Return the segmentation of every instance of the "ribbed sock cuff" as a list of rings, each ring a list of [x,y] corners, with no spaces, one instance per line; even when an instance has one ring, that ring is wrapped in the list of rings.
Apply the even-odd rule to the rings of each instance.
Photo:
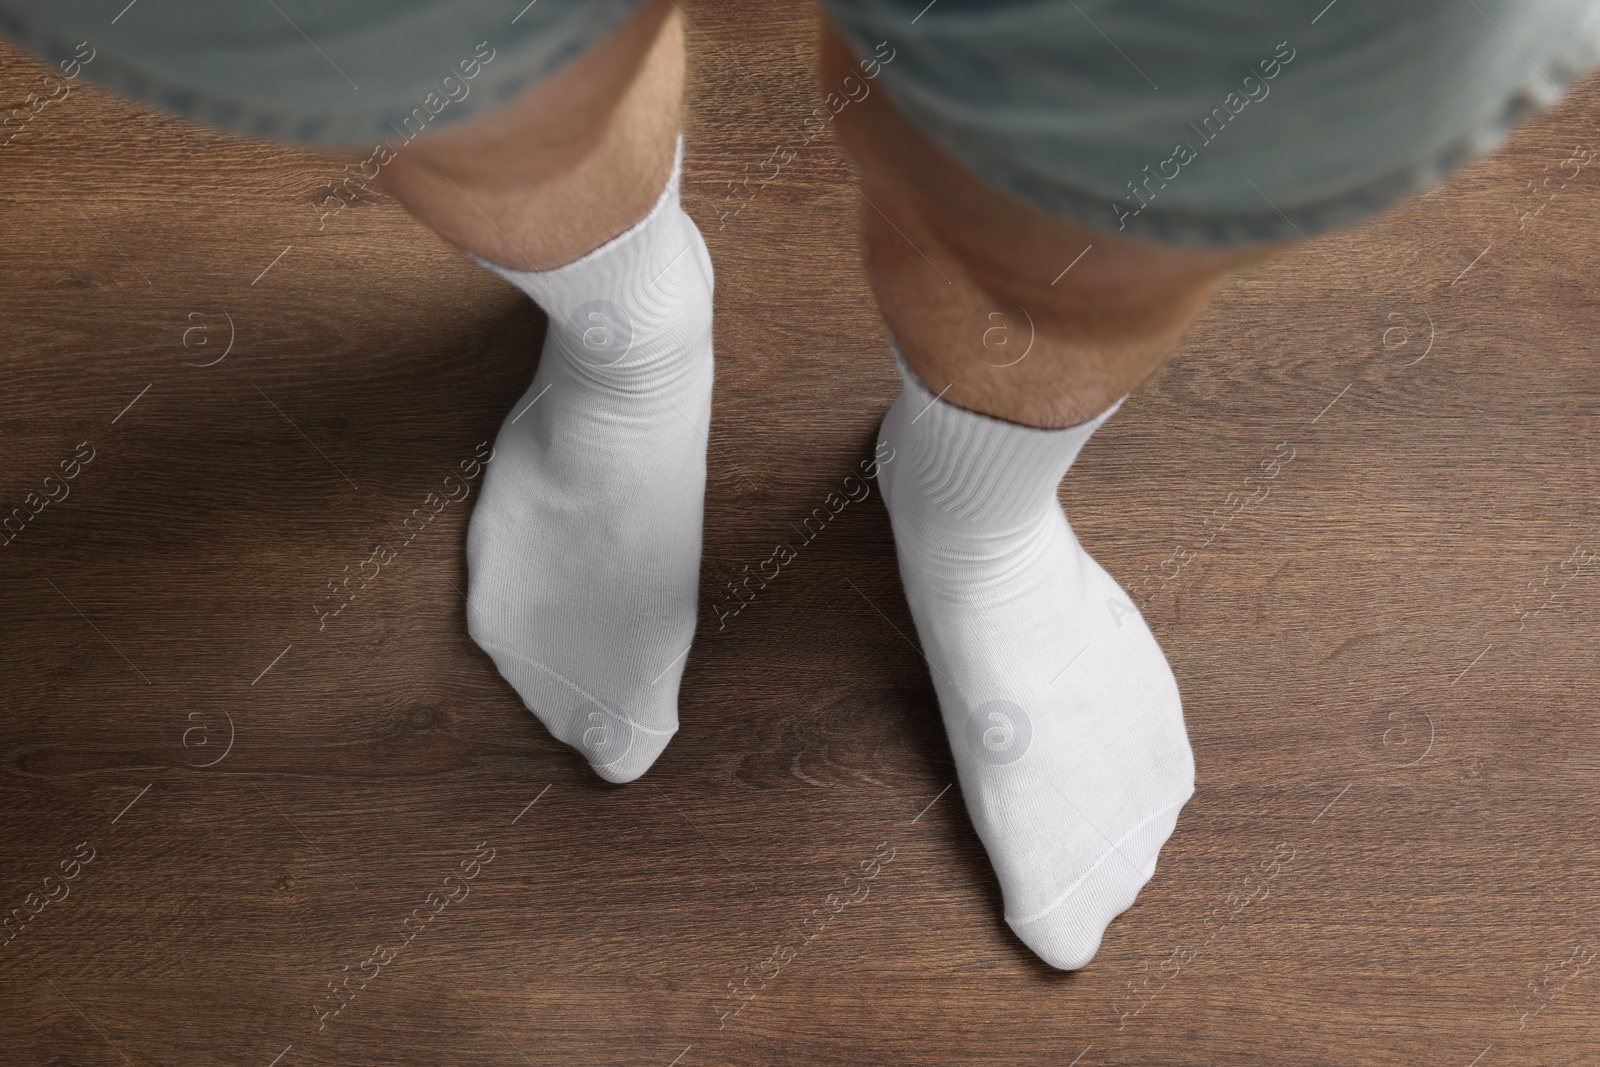
[[[474,256],[479,264],[520,288],[544,308],[553,319],[565,319],[578,304],[597,295],[598,290],[625,290],[631,285],[643,286],[667,268],[681,249],[682,242],[661,241],[654,238],[669,224],[679,206],[684,144],[681,134],[677,142],[673,168],[659,198],[645,216],[624,232],[569,263],[544,271],[519,271]],[[617,278],[611,265],[620,260],[631,260],[632,268],[625,277]],[[629,255],[627,251],[636,246],[646,254]]]
[[[679,198],[684,145],[680,136],[672,172],[651,211],[628,230],[569,264],[543,271],[520,271],[478,261],[525,292],[546,312],[549,322],[544,354],[566,360],[572,370],[595,384],[632,393],[654,392],[685,374],[709,373],[711,358],[712,271],[703,241],[693,221],[681,209]]]
[[[1085,443],[1119,408],[1125,397],[1088,422],[1064,429],[1043,429],[1024,426],[955,406],[934,395],[912,371],[896,348],[894,355],[904,383],[903,401],[909,404],[894,446],[905,451],[929,501],[944,510],[975,522],[1007,524],[1027,520],[1047,504],[1054,504],[1057,487]]]

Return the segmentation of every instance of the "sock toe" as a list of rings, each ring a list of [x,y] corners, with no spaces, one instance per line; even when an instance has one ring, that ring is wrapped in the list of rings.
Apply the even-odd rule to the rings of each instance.
[[[1024,943],[1051,966],[1064,970],[1077,970],[1087,965],[1097,953],[1105,930],[1116,917],[1132,906],[1143,887],[1155,874],[1159,849],[1172,832],[1187,797],[1153,815],[1104,853],[1059,900],[1041,913],[1019,919],[1007,918],[1008,925]]]
[[[677,731],[676,727],[668,731],[647,731],[633,723],[630,733],[628,750],[621,755],[611,758],[606,762],[597,762],[584,751],[585,758],[590,758],[590,766],[599,777],[614,784],[624,784],[636,780],[652,767]]]
[[[584,690],[544,664],[474,629],[473,637],[491,657],[500,671],[554,738],[578,751],[602,779],[619,784],[634,781],[650,768],[678,730],[676,703],[682,664],[676,664],[653,686],[642,688],[631,701],[611,695],[604,699]]]

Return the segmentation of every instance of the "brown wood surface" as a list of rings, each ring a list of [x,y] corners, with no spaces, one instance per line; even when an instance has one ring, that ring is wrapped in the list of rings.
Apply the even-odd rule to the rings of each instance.
[[[317,226],[313,203],[338,166],[315,154],[223,137],[85,89],[42,112],[0,156],[0,507],[18,507],[84,441],[94,458],[0,555],[0,914],[67,889],[0,948],[0,1063],[79,1065],[589,1064],[1600,1065],[1599,734],[1599,400],[1595,359],[1600,165],[1584,169],[1520,226],[1527,193],[1581,146],[1600,148],[1596,81],[1518,130],[1504,150],[1398,210],[1231,278],[1174,361],[1089,445],[1062,494],[1083,541],[1143,602],[1183,688],[1199,783],[1152,882],[1085,971],[1067,976],[1037,962],[1001,922],[997,886],[966,818],[877,496],[844,511],[757,600],[719,631],[711,608],[724,581],[763,559],[866,456],[896,381],[856,251],[850,171],[831,136],[819,139],[719,229],[725,195],[813,108],[811,14],[796,7],[691,4],[694,73],[685,195],[717,262],[718,359],[700,632],[683,687],[681,732],[645,780],[610,788],[548,737],[465,634],[463,541],[472,500],[447,506],[347,608],[319,629],[317,605],[495,429],[530,377],[543,320],[533,306],[376,195]],[[320,1031],[328,996],[486,841],[495,858]],[[809,943],[800,924],[884,842],[895,858]],[[5,46],[0,103],[20,104],[44,69]],[[1226,500],[1268,488],[1230,522]]]

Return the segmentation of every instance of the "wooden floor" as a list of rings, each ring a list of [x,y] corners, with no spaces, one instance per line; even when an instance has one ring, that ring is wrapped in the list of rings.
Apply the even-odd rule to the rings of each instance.
[[[318,224],[315,203],[339,168],[319,156],[205,133],[83,88],[39,113],[0,155],[0,508],[58,495],[0,549],[0,914],[15,915],[0,951],[0,1062],[23,1065],[675,1064],[1429,1065],[1433,1067],[1600,1064],[1600,739],[1599,376],[1600,164],[1562,163],[1600,145],[1600,83],[1520,128],[1506,148],[1418,201],[1231,279],[1175,360],[1090,444],[1063,493],[1082,540],[1143,604],[1182,685],[1199,782],[1153,881],[1082,973],[1051,972],[1003,926],[996,883],[965,815],[876,494],[839,515],[758,600],[717,628],[721,583],[760,561],[866,457],[896,381],[855,248],[857,194],[831,135],[807,148],[735,215],[726,183],[753,172],[813,106],[810,15],[798,7],[691,4],[695,72],[685,196],[718,265],[718,363],[700,631],[683,687],[681,733],[645,780],[611,788],[546,734],[465,634],[463,540],[477,482],[453,481],[529,381],[543,323],[535,308],[375,194]],[[801,925],[875,855],[877,876],[816,935]],[[5,47],[0,92],[10,108],[42,82],[44,69]],[[368,583],[349,601],[329,587],[359,573]],[[400,523],[446,504],[409,542]]]

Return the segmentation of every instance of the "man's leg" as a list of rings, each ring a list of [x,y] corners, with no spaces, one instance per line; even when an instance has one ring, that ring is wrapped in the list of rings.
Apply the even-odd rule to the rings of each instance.
[[[390,166],[386,184],[416,216],[529,294],[549,315],[548,335],[533,383],[503,423],[470,528],[468,617],[471,634],[554,736],[579,750],[604,779],[630,781],[650,766],[677,728],[677,693],[695,623],[712,376],[711,266],[698,230],[678,204],[677,145],[683,74],[682,38],[677,14],[658,0],[602,44],[512,105],[481,120],[408,145]]]
[[[1228,267],[1257,255],[1167,250],[1092,233],[1022,206],[985,186],[936,148],[897,111],[884,92],[875,92],[838,114],[838,133],[864,169],[863,238],[869,277],[901,355],[905,390],[883,421],[880,480],[891,517],[906,594],[930,665],[969,811],[999,875],[1011,928],[1048,963],[1070,969],[1089,962],[1110,919],[1133,903],[1193,787],[1193,768],[1176,684],[1154,637],[1120,587],[1078,544],[1057,501],[1057,486],[1086,439],[1170,352]],[[856,70],[857,56],[830,27],[823,45],[823,85],[833,88]]]
[[[568,263],[627,230],[652,208],[673,169],[683,95],[684,60],[679,16],[665,0],[653,0],[608,38],[520,98],[479,120],[422,137],[404,147],[383,170],[385,186],[418,219],[472,255],[518,270],[545,270]]]
[[[862,228],[869,279],[902,355],[924,384],[964,408],[1034,427],[1061,428],[1088,421],[1138,385],[1166,359],[1228,269],[1265,256],[1263,250],[1229,251],[1194,250],[1121,240],[1033,210],[991,189],[937,148],[878,90],[841,111],[835,125],[847,149],[863,168],[868,204],[862,205]],[[823,41],[823,86],[833,88],[858,70],[851,47],[829,26]],[[1018,308],[1031,315],[1032,351],[1012,366],[1030,332]],[[987,348],[980,347],[984,330],[992,330]]]

